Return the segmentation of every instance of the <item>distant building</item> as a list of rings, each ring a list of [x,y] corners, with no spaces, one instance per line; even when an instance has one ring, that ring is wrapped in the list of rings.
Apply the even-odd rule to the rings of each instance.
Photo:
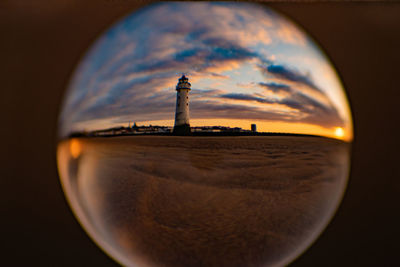
[[[176,87],[177,95],[176,108],[175,121],[173,133],[180,135],[185,135],[190,134],[189,111],[189,101],[188,94],[191,89],[191,85],[185,75],[182,75]]]
[[[257,129],[256,124],[251,124],[251,131],[253,132],[257,132]]]

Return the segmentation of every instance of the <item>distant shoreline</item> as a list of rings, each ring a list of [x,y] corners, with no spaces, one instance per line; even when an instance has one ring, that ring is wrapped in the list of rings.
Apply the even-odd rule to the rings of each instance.
[[[97,137],[101,138],[124,137],[133,136],[137,137],[144,136],[173,136],[178,137],[176,136],[185,137],[225,137],[229,136],[229,137],[252,136],[280,136],[303,137],[310,137],[323,138],[341,141],[345,142],[345,141],[337,139],[319,135],[308,134],[290,133],[268,132],[192,132],[191,134],[185,135],[179,135],[171,133],[148,133],[134,134],[130,133],[114,134],[108,134],[92,136],[81,133],[75,133],[71,134],[66,138],[93,138]]]

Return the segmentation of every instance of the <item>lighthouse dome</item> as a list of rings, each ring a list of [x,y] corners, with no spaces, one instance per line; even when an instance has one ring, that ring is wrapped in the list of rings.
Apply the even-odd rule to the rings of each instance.
[[[191,85],[188,81],[188,78],[184,75],[183,74],[181,78],[179,78],[179,81],[176,87],[176,90],[187,89],[191,90],[190,89]]]
[[[187,82],[188,80],[188,78],[183,74],[181,78],[180,77],[179,82]]]

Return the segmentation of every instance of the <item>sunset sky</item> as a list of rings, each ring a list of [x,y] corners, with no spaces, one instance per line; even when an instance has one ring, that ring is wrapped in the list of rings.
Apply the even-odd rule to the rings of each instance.
[[[296,25],[269,9],[248,3],[167,2],[154,4],[138,11],[120,21],[101,36],[83,59],[72,79],[60,119],[60,135],[65,136],[74,131],[93,130],[123,125],[127,126],[129,121],[142,125],[164,125],[173,126],[175,113],[176,92],[175,87],[183,72],[188,77],[193,89],[189,92],[191,126],[205,126],[218,125],[250,129],[250,124],[256,123],[258,131],[304,133],[321,135],[348,140],[352,140],[352,123],[349,107],[340,80],[327,58],[319,49]]]

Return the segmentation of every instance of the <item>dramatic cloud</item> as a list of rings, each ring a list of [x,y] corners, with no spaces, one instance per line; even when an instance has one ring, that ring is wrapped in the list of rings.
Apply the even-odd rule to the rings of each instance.
[[[303,74],[293,69],[289,69],[291,68],[281,65],[277,65],[273,64],[266,67],[261,65],[259,66],[263,69],[264,73],[266,72],[280,79],[294,82],[302,84],[318,91],[320,91],[320,90],[314,83],[309,76]]]
[[[224,94],[219,96],[222,98],[239,100],[254,101],[261,103],[275,103],[272,101],[268,101],[270,100],[266,99],[256,96],[248,94],[243,94],[232,93],[228,94]]]
[[[314,124],[331,126],[340,125],[343,123],[340,118],[336,109],[331,106],[327,106],[308,96],[290,88],[289,86],[281,84],[273,84],[272,85],[273,90],[276,88],[284,88],[285,92],[290,91],[291,95],[282,99],[272,98],[265,97],[265,99],[254,94],[242,94],[232,93],[219,95],[218,97],[222,98],[246,101],[253,101],[264,104],[277,104],[289,109],[297,111],[298,116],[289,117],[283,116],[278,119],[285,121],[300,121]],[[280,114],[278,111],[276,114]]]
[[[174,118],[176,95],[175,86],[180,75],[184,73],[188,76],[193,87],[190,93],[190,112],[192,118],[238,118],[312,123],[324,127],[343,126],[343,120],[332,103],[322,87],[312,79],[314,73],[305,71],[302,65],[291,66],[291,61],[279,62],[280,54],[285,53],[301,56],[311,49],[306,36],[292,24],[270,10],[254,4],[245,3],[183,2],[167,2],[154,4],[127,17],[105,33],[93,47],[80,64],[71,83],[61,116],[61,133],[65,135],[88,122],[101,121],[120,122],[127,119],[139,121],[170,120]],[[318,96],[311,94],[307,90],[315,92]]]
[[[266,88],[270,90],[275,93],[286,92],[292,92],[292,90],[289,85],[277,83],[271,82],[267,83],[261,82],[257,83],[261,86]]]

